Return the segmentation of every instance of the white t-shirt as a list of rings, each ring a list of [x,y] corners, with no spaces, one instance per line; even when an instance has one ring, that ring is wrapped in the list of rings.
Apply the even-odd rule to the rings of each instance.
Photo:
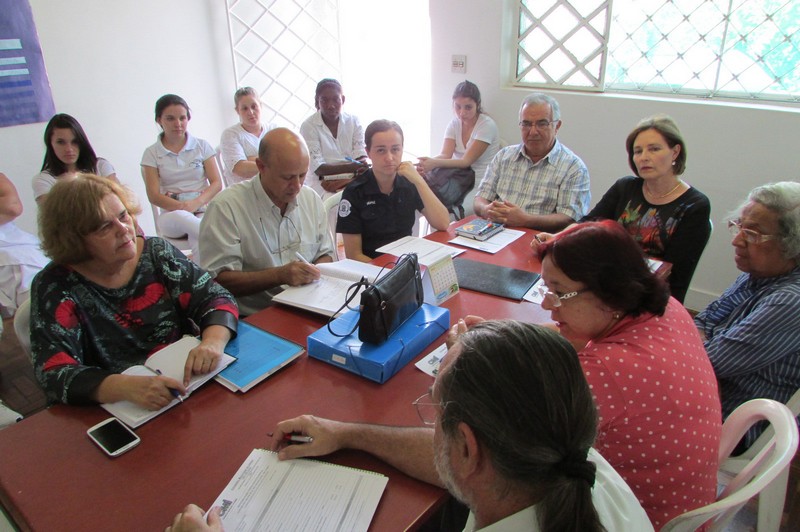
[[[241,124],[237,124],[224,130],[221,136],[220,145],[222,160],[224,167],[223,169],[228,185],[240,182],[247,179],[237,175],[233,171],[234,166],[241,161],[247,161],[251,157],[257,157],[259,148],[260,141],[267,132],[277,127],[275,124],[270,123],[268,124],[261,124],[262,130],[258,136],[247,131]]]
[[[0,225],[0,316],[8,317],[14,314],[19,305],[28,299],[31,285],[34,277],[49,261],[40,249],[38,237],[18,228],[13,222]]]
[[[187,140],[181,151],[177,154],[167,149],[163,146],[160,136],[156,143],[146,149],[143,154],[141,166],[156,167],[159,173],[160,189],[161,194],[169,192],[176,193],[201,191],[209,185],[205,173],[204,162],[210,158],[215,156],[215,152],[208,142],[194,137],[187,133]]]
[[[34,176],[32,184],[34,195],[34,199],[36,199],[43,195],[47,194],[50,190],[57,182],[57,178],[48,172],[44,171]],[[97,158],[97,175],[105,177],[116,173],[114,167],[106,160],[102,158]]]
[[[493,158],[500,149],[500,139],[498,129],[496,124],[492,118],[485,114],[480,114],[469,139],[468,144],[476,140],[489,144],[483,153],[471,166],[475,173],[477,184],[484,176],[487,168]],[[463,143],[462,134],[462,123],[458,118],[454,118],[447,127],[445,134],[445,139],[453,139],[455,142],[455,150],[452,158],[459,159],[463,158],[469,147]]]

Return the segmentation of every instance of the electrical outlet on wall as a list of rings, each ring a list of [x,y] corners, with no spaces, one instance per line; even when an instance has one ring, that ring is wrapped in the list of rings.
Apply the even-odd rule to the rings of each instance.
[[[451,70],[452,73],[459,73],[466,74],[466,55],[452,55]]]

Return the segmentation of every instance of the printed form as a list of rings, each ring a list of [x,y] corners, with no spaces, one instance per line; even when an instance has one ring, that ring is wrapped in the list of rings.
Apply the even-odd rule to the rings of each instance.
[[[376,473],[312,460],[299,459],[279,461],[276,453],[262,449],[254,449],[213,505],[222,507],[222,521],[226,530],[248,531],[320,530],[367,531],[388,480],[387,476]]]

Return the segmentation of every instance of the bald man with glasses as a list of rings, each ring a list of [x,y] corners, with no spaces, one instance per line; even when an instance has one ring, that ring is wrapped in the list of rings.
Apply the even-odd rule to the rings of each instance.
[[[247,181],[227,188],[209,204],[200,227],[200,250],[202,266],[236,297],[242,314],[249,315],[267,307],[275,294],[281,291],[281,285],[303,285],[319,279],[320,273],[314,264],[332,261],[335,251],[323,203],[317,193],[303,185],[309,164],[309,153],[303,138],[284,127],[268,131],[261,141],[257,161],[258,175]]]

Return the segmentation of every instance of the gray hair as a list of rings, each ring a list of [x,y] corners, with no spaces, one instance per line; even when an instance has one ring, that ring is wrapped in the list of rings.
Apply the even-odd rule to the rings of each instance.
[[[552,115],[551,120],[560,120],[560,108],[556,99],[544,93],[537,92],[530,94],[524,98],[520,108],[520,114],[523,108],[530,105],[546,104],[550,106]]]
[[[785,181],[772,183],[757,187],[750,192],[747,199],[737,210],[737,217],[749,202],[757,202],[773,212],[778,216],[779,232],[779,241],[784,257],[791,260],[800,258],[800,183],[793,181]]]

